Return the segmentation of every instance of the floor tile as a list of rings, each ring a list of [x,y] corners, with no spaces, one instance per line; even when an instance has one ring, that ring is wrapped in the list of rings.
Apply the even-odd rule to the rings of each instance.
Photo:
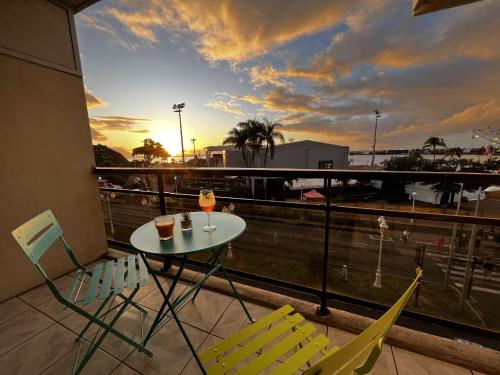
[[[181,373],[183,375],[187,375],[202,374],[202,371],[193,356]],[[198,354],[202,353],[214,345],[215,345],[222,341],[220,338],[212,335],[208,335],[200,347],[197,351]]]
[[[3,374],[35,374],[46,369],[59,359],[75,348],[75,335],[68,330],[57,324],[54,325],[43,331],[4,355],[0,357],[0,366]]]
[[[110,374],[113,375],[139,375],[139,373],[128,366],[122,363]]]
[[[85,366],[81,374],[84,375],[106,375],[108,374],[120,365],[120,362],[108,354],[98,348]],[[43,375],[52,375],[71,374],[74,366],[78,348],[76,348],[57,361],[41,374]],[[84,354],[89,346],[88,342],[83,342],[78,361],[81,361]]]
[[[383,344],[382,351],[371,373],[369,374],[376,375],[396,375],[398,374],[395,363],[391,346]]]
[[[78,335],[82,330],[88,322],[89,320],[78,313],[73,312],[73,313],[62,319],[58,322]],[[84,310],[92,314],[98,309],[102,302],[101,300],[91,303],[93,304],[85,305],[81,306]],[[86,333],[84,337],[88,337],[94,334],[98,328],[96,324],[92,324]]]
[[[237,299],[233,299],[233,300],[228,308],[212,330],[211,334],[215,335],[222,338],[227,338],[236,333],[244,327],[245,327],[252,323],[249,320],[242,307]],[[256,304],[248,302],[244,302],[250,314],[255,321],[259,320],[273,311],[272,309]]]
[[[13,298],[4,302],[0,303],[0,324],[17,316],[26,311],[27,311],[33,308],[18,298]]]
[[[330,346],[331,347],[335,346],[342,347],[352,340],[356,335],[352,333],[336,328],[329,326],[328,329],[328,337],[331,343]]]
[[[133,307],[128,307],[126,311],[122,315],[117,322],[114,327],[118,331],[127,336],[131,339],[137,342],[141,341],[141,319],[139,311]],[[121,361],[123,361],[128,355],[134,351],[134,347],[128,343],[111,333],[109,333],[102,343],[101,348]],[[148,309],[148,313],[144,317],[144,335],[146,335],[147,330],[155,316],[154,311]]]
[[[192,354],[178,327],[174,321],[170,321],[150,340],[147,346],[155,355],[151,358],[142,353],[135,351],[124,362],[137,371],[146,374],[178,374],[184,368],[191,358]],[[184,324],[185,331],[194,347],[197,349],[208,335],[207,333],[186,324]]]
[[[163,295],[162,294],[154,282],[153,283],[152,290],[145,296],[139,300],[139,303],[151,309],[158,311],[164,301]],[[171,302],[178,296],[183,293],[187,286],[187,283],[179,282],[176,286],[172,295],[170,299]],[[167,293],[172,281],[170,280],[166,280],[161,284],[164,289],[165,293]]]
[[[425,356],[402,349],[401,348],[393,347],[393,351],[398,373],[400,375],[469,375],[472,373],[468,370],[449,363]]]
[[[74,310],[68,309],[70,308],[63,309],[63,305],[56,299],[52,299],[39,305],[37,308],[38,309],[51,318],[58,321],[72,314]]]
[[[36,307],[50,300],[55,298],[53,294],[46,284],[44,284],[25,293],[20,295],[19,298],[25,302],[31,305]],[[70,277],[65,275],[53,281],[55,285],[62,293],[65,291],[71,286],[73,279]]]
[[[209,333],[226,310],[231,302],[233,298],[211,291],[203,289],[198,295],[195,301],[189,301],[186,305],[178,314],[181,321],[188,323]]]
[[[30,310],[26,311],[14,318],[6,321],[0,324],[0,355],[5,353],[20,344],[29,339],[41,331],[56,323],[54,321],[30,306]]]

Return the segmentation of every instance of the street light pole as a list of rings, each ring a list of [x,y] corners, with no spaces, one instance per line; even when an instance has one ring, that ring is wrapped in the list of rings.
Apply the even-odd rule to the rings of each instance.
[[[453,254],[455,250],[456,246],[457,223],[456,220],[453,225],[452,235],[448,257],[446,272],[444,280],[443,289],[446,289],[448,285],[450,272],[451,272],[452,260]],[[464,184],[460,182],[460,190],[457,205],[455,216],[459,214],[463,193]]]
[[[191,141],[193,145],[193,165],[196,166],[196,150],[195,145],[196,139],[194,138],[192,138]]]
[[[412,200],[412,214],[414,211],[415,207],[415,203],[416,197],[418,194],[413,190],[411,194]],[[413,225],[414,220],[412,217],[410,220],[411,225],[412,223]]]
[[[185,103],[182,103],[178,104],[174,104],[173,107],[173,111],[178,113],[179,117],[180,131],[181,140],[182,158],[182,162],[184,165],[185,161],[184,147],[183,140],[183,133],[182,128],[181,113],[183,108],[185,107]]]
[[[380,229],[380,240],[379,249],[378,264],[376,273],[376,277],[373,285],[377,288],[381,288],[382,287],[381,278],[382,274],[381,273],[381,261],[383,242],[384,235],[385,231],[389,228],[383,216],[381,216],[378,220],[379,225]]]
[[[371,167],[372,171],[374,168],[375,153],[376,147],[376,141],[378,122],[378,118],[382,117],[381,116],[381,112],[377,109],[375,111],[374,109],[375,117],[375,124],[374,137],[372,154]]]

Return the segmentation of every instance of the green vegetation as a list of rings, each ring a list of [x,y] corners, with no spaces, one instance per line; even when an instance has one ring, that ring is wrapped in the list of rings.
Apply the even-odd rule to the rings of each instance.
[[[104,145],[99,144],[93,146],[94,155],[96,164],[96,166],[101,167],[128,167],[130,163],[123,155],[118,152],[111,149]]]
[[[441,147],[445,148],[446,144],[442,138],[434,137],[429,137],[425,142],[423,148],[425,149],[429,148],[432,149],[433,155],[433,160],[435,160],[436,156],[436,149],[437,147]]]
[[[256,167],[255,162],[265,143],[264,156],[264,161],[263,166],[266,166],[269,154],[270,159],[274,159],[275,139],[284,142],[284,138],[282,134],[279,130],[283,125],[264,119],[264,122],[249,119],[247,121],[238,123],[236,127],[230,130],[227,137],[223,141],[224,145],[230,144],[235,146],[235,148],[241,151],[244,160],[247,167]],[[248,150],[250,153],[250,160],[248,160]]]
[[[151,139],[148,138],[143,141],[143,146],[137,147],[132,150],[132,156],[139,155],[143,157],[142,164],[141,166],[146,167],[150,167],[154,159],[160,159],[164,161],[171,155],[164,149],[162,144]]]

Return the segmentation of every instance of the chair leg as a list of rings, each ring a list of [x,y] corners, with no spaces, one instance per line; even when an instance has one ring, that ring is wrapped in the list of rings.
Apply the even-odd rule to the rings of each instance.
[[[106,298],[96,311],[93,316],[95,320],[97,320],[100,313],[107,303],[111,298],[111,296]],[[88,323],[86,325],[83,329],[78,336],[76,340],[77,341],[82,338],[85,333],[95,321],[89,319]]]
[[[139,289],[140,288],[136,288],[131,294],[121,307],[117,312],[109,324],[99,321],[99,326],[105,330],[101,335],[96,342],[92,342],[91,345],[85,354],[77,368],[74,370],[73,374],[76,375],[80,374],[83,369],[100,345],[109,333],[113,333],[114,334],[132,346],[143,352],[152,357],[152,353],[148,350],[142,345],[137,343],[133,340],[127,336],[118,332],[113,328],[117,321],[123,313]],[[92,316],[96,320],[98,319]]]

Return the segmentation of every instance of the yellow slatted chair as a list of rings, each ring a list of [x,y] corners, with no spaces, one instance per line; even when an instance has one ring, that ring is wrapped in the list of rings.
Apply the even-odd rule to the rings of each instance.
[[[421,270],[417,268],[417,277],[410,286],[394,305],[381,317],[342,348],[334,347],[327,351],[327,346],[331,341],[323,334],[316,334],[316,329],[314,325],[306,322],[304,317],[294,311],[290,305],[286,305],[240,331],[231,337],[213,346],[199,355],[207,374],[259,374],[263,372],[274,375],[293,374],[298,373],[305,365],[310,366],[303,373],[308,375],[345,374],[366,374],[371,371],[382,350],[382,344],[390,329],[397,319],[415,289],[422,274]],[[321,356],[314,365],[310,365],[317,356]]]

